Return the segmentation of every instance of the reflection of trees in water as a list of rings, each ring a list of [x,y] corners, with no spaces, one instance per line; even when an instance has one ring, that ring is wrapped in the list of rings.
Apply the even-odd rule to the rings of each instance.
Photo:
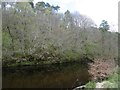
[[[80,81],[82,83],[87,83],[89,80],[89,76],[87,72],[87,69],[84,67],[80,66],[80,64],[76,63],[70,63],[68,64],[64,64],[63,66],[61,65],[55,65],[54,67],[54,65],[43,67],[39,67],[41,66],[35,67],[37,66],[22,68],[24,67],[19,68],[21,67],[14,69],[16,68],[9,69],[11,68],[2,69],[4,70],[3,83],[3,87],[35,87],[35,86],[37,87],[41,87],[41,88],[45,86],[48,87],[53,87],[51,88],[57,87],[68,88],[72,88],[72,84],[73,87],[81,83],[78,82]],[[53,70],[50,70],[49,72],[49,68],[52,68],[53,66]],[[56,70],[55,68],[60,68],[60,70],[58,69]],[[7,83],[10,83],[11,81],[11,85]],[[74,86],[73,84],[74,83],[75,83]],[[18,84],[21,83],[22,83],[22,84]],[[23,84],[23,86],[21,85]],[[6,70],[7,69],[9,70]],[[14,86],[15,85],[17,86]]]

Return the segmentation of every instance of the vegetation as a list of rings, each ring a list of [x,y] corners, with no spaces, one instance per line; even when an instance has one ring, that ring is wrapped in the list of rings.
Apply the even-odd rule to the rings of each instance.
[[[90,81],[86,84],[86,88],[90,88],[95,89],[96,87],[96,82],[92,81]]]
[[[110,26],[109,26],[107,21],[103,20],[102,19],[102,23],[100,25],[99,29],[104,30],[102,31],[106,31],[109,30]]]
[[[109,76],[108,80],[109,82],[113,83],[111,87],[109,84],[108,85],[105,85],[106,88],[118,88],[119,85],[118,84],[119,84],[120,71],[119,71],[119,68],[116,68],[115,72],[111,76]],[[107,86],[107,87],[106,87]]]
[[[104,32],[96,27],[96,25],[93,20],[92,20],[88,17],[84,15],[79,14],[78,12],[72,13],[68,10],[63,14],[57,11],[61,8],[58,6],[54,6],[44,2],[39,2],[34,5],[32,1],[30,2],[2,2],[2,8],[0,8],[2,11],[2,20],[3,18],[2,27],[2,35],[3,39],[2,48],[2,54],[3,66],[12,66],[25,65],[44,64],[59,63],[75,61],[78,61],[85,57],[92,58],[113,58],[117,57],[117,39],[118,33],[112,32],[107,31],[108,29],[108,25],[106,21],[102,21],[101,27],[106,30],[106,32]]]
[[[90,62],[94,62],[92,71],[99,79],[100,75],[103,75],[102,77],[109,74],[106,73],[108,67],[114,65],[113,63],[109,65],[105,64],[105,63],[109,61],[111,63],[110,60],[116,60],[116,64],[117,63],[118,53],[118,38],[120,35],[119,33],[109,31],[110,26],[106,20],[103,20],[98,29],[94,21],[87,16],[80,14],[77,12],[72,13],[68,10],[64,13],[60,13],[58,12],[60,8],[57,4],[57,6],[51,5],[42,1],[43,2],[38,2],[35,4],[30,0],[30,2],[2,2],[0,9],[2,12],[2,63],[3,67],[12,67],[28,65],[35,65],[56,64],[56,63],[61,65],[61,64],[69,62],[76,62],[80,61],[84,63],[80,63],[82,64]],[[106,88],[114,88],[118,87],[118,77],[120,77],[119,72],[119,71],[117,71],[107,79],[108,83],[105,83],[104,86]],[[95,88],[96,86],[96,81],[90,81],[86,84],[86,88]],[[105,73],[103,74],[102,72],[102,68]],[[95,65],[96,60],[97,61],[97,65]],[[103,62],[101,64],[99,60]],[[96,70],[98,72],[95,72],[95,68]],[[109,60],[107,61],[104,60]]]
[[[118,67],[116,67],[115,70],[115,72],[111,75],[108,77],[109,78],[105,80],[101,82],[101,83],[100,87],[97,87],[97,84],[96,83],[98,82],[90,81],[86,84],[86,88],[93,88],[93,89],[97,88],[106,88],[112,90],[109,88],[118,88],[119,84],[118,86],[119,82],[120,72]],[[103,84],[102,85],[102,83],[103,83]]]

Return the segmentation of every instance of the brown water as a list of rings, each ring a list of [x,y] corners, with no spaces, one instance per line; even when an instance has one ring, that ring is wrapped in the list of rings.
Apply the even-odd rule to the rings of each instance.
[[[73,88],[77,86],[82,85],[88,82],[90,79],[88,72],[86,67],[85,67],[79,63],[68,63],[70,64],[58,65],[47,65],[43,67],[44,66],[28,66],[13,68],[3,68],[3,84],[2,82],[3,88]]]

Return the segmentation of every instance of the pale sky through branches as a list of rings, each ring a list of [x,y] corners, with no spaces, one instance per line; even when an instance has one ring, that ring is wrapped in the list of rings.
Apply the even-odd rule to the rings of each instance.
[[[114,31],[118,31],[118,3],[120,0],[34,0],[34,2],[42,1],[50,3],[52,5],[56,5],[60,6],[60,8],[59,12],[63,12],[63,14],[66,10],[70,10],[72,12],[78,11],[81,15],[82,14],[89,16],[99,27],[99,23],[100,24],[102,20],[107,20],[109,25],[111,26],[111,30]]]

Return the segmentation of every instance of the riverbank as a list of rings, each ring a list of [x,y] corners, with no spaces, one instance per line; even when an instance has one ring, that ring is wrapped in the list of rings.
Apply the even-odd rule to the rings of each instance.
[[[104,84],[112,85],[112,82],[109,83],[108,81],[106,83],[106,79],[107,81],[111,75],[113,75],[114,74],[116,69],[115,68],[115,60],[113,59],[96,59],[92,60],[87,58],[83,58],[85,59],[77,60],[66,61],[59,62],[61,61],[57,62],[42,63],[41,62],[37,63],[33,63],[32,61],[28,61],[32,63],[31,64],[26,61],[21,60],[21,62],[16,62],[19,64],[14,63],[12,64],[8,64],[11,65],[6,67],[12,67],[13,68],[19,66],[23,67],[26,66],[42,66],[49,65],[51,66],[48,66],[47,70],[45,66],[45,68],[41,67],[43,68],[40,69],[40,67],[34,69],[37,69],[41,71],[41,70],[45,71],[48,70],[46,71],[52,71],[52,70],[56,71],[60,69],[61,70],[63,69],[61,68],[57,68],[60,64],[63,68],[63,64],[65,69],[66,67],[66,63],[69,63],[70,66],[74,64],[75,63],[77,63],[78,66],[82,66],[86,67],[86,68],[88,71],[90,75],[90,79],[86,85],[82,84],[80,84],[80,85],[84,85],[79,87],[78,88],[96,88],[96,87],[98,88],[104,86]],[[31,72],[35,70],[32,69],[32,67],[31,68],[31,70],[29,67],[27,71]],[[70,82],[72,83],[76,82],[77,79],[78,81],[77,77],[78,78],[80,74],[78,76],[78,74],[77,72],[77,76],[76,80],[74,82]],[[21,72],[22,71],[26,69],[21,68]],[[79,86],[79,84],[74,85],[77,87],[77,86]],[[10,70],[10,68],[9,68],[10,72],[14,70]],[[80,82],[80,79],[79,79],[78,83]],[[52,66],[56,65],[55,66],[55,67]],[[117,77],[115,76],[114,76],[115,78]],[[115,83],[114,86],[116,85]],[[47,60],[45,61],[47,62]],[[72,77],[74,77],[73,75]],[[103,82],[104,80],[105,82]],[[73,74],[74,76],[74,73]]]
[[[107,79],[100,82],[94,82],[92,81],[86,84],[86,88],[118,88],[118,84],[119,80],[118,78],[120,77],[120,71],[118,71],[118,65],[115,69],[114,67],[114,73],[109,76],[108,77]],[[92,85],[94,86],[91,86]]]
[[[118,71],[118,67],[114,68],[114,71],[115,69],[114,73],[111,75],[107,77],[109,78],[100,82],[94,81],[90,81],[86,84],[85,85],[79,86],[75,88],[74,89],[74,90],[85,89],[86,90],[88,88],[93,90],[94,89],[95,90],[97,88],[105,88],[103,89],[107,88],[105,89],[112,88],[119,88],[119,84],[118,86],[119,82],[119,79],[118,79],[120,76],[120,71]]]
[[[88,69],[90,76],[91,74],[91,81],[90,81],[86,84],[82,86],[77,87],[73,90],[77,90],[81,88],[93,88],[91,89],[100,88],[118,88],[118,77],[120,77],[120,73],[119,69],[117,65],[115,65],[115,60],[111,59],[107,60],[103,59],[104,60],[98,59],[100,60],[95,60],[94,63],[90,63],[89,66],[90,66],[89,71]]]
[[[106,79],[111,75],[113,74],[115,70],[114,69],[116,66],[115,60],[113,59],[96,59],[95,58],[94,63],[89,63],[89,68],[88,72],[89,72],[93,81],[99,81],[100,82]]]
[[[18,58],[12,58],[8,60],[3,60],[2,65],[4,67],[12,67],[23,66],[27,66],[42,65],[42,66],[45,65],[60,64],[69,63],[80,62],[81,66],[82,64],[88,67],[88,63],[94,62],[93,61],[91,58],[83,56],[84,57],[75,58],[73,59],[74,56],[73,56],[70,58],[69,59],[65,57],[59,57],[61,56],[57,57],[50,57],[52,58],[48,57],[47,59],[36,58],[31,56],[32,57],[28,56],[30,57]]]
[[[90,79],[88,83],[84,86],[80,86],[79,89],[80,87],[83,88],[87,87],[89,88],[93,88],[97,87],[97,88],[101,86],[101,87],[105,85],[102,84],[107,84],[105,83],[112,85],[112,83],[106,82],[104,83],[102,82],[108,80],[109,77],[114,74],[115,70],[115,65],[116,67],[115,62],[117,62],[113,59],[102,59],[104,58],[98,59],[91,59],[87,57],[83,57],[85,58],[69,60],[68,59],[66,60],[62,59],[58,60],[33,60],[35,59],[29,60],[30,59],[26,60],[25,58],[19,59],[15,59],[14,58],[14,62],[9,63],[10,61],[6,62],[9,64],[5,64],[8,65],[5,67],[11,67],[15,68],[19,66],[23,67],[26,66],[40,66],[51,65],[50,68],[51,68],[52,71],[54,69],[52,68],[51,67],[51,66],[56,65],[62,65],[68,63],[70,63],[72,65],[73,63],[77,63],[81,66],[82,66],[86,67],[90,76]],[[76,87],[79,86],[79,85],[75,85]],[[80,84],[80,85],[84,85],[85,84]],[[50,69],[46,69],[49,71]],[[11,62],[12,61],[13,61],[12,59]],[[38,69],[40,69],[39,67]],[[73,81],[72,83],[74,83]]]
[[[95,63],[91,63],[90,66],[89,70],[88,70],[92,78],[91,78],[92,80],[88,83],[86,84],[86,88],[118,88],[118,66],[116,66],[116,61],[114,59],[110,59],[106,60],[108,59],[104,59],[100,60],[102,59],[98,59],[93,62]]]

